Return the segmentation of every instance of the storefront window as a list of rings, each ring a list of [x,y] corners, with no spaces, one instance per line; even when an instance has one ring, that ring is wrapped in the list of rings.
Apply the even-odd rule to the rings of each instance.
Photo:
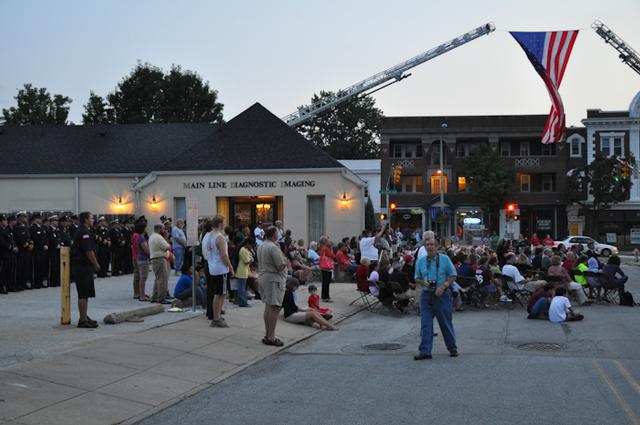
[[[274,204],[270,203],[259,203],[255,205],[256,213],[256,221],[263,223],[274,223]]]
[[[467,182],[466,177],[462,176],[459,176],[458,179],[458,192],[467,192],[468,190]]]

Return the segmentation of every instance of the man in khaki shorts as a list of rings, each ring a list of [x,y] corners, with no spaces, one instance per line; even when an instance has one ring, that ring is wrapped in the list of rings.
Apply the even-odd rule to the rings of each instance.
[[[287,276],[286,264],[286,260],[280,248],[276,243],[277,239],[277,228],[272,226],[267,229],[265,233],[265,242],[258,247],[257,253],[259,282],[261,290],[261,296],[262,300],[265,305],[264,318],[266,334],[262,341],[265,345],[282,346],[285,345],[281,340],[275,337],[275,328],[283,301]]]

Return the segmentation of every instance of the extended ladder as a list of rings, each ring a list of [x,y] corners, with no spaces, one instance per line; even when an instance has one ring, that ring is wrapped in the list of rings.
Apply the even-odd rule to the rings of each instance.
[[[597,20],[590,26],[595,30],[598,35],[604,39],[604,41],[612,46],[620,53],[619,58],[637,73],[640,74],[640,55],[630,46],[619,37],[609,28],[599,20]]]
[[[310,105],[300,106],[297,111],[282,118],[289,126],[295,127],[325,111],[336,106],[352,100],[357,97],[385,87],[378,87],[386,83],[392,84],[409,76],[411,74],[405,74],[408,70],[414,67],[452,50],[495,30],[495,26],[491,22],[479,27],[395,66],[387,69],[336,93],[330,97],[324,98]]]

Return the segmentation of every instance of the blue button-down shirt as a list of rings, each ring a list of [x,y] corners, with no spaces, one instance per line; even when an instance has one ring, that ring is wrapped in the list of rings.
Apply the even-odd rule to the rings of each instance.
[[[438,253],[439,257],[439,267],[436,267],[436,261],[435,257],[432,259],[427,256],[424,256],[418,259],[415,269],[415,278],[425,280],[436,280],[437,285],[442,285],[452,276],[457,276],[455,268],[449,257]]]

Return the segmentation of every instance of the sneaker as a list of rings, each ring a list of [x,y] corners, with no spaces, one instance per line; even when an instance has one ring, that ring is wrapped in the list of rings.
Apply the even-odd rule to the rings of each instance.
[[[504,295],[500,296],[500,302],[505,302],[509,303],[513,301],[513,300],[508,297],[507,295],[503,294]]]
[[[98,326],[98,322],[94,320],[87,316],[87,321],[91,323],[96,325],[96,327]]]
[[[78,328],[82,328],[93,329],[98,327],[98,325],[99,324],[90,322],[87,320],[83,320],[85,321],[79,321],[77,326]]]
[[[229,327],[229,326],[224,319],[221,318],[220,320],[212,320],[210,326],[212,327],[225,328]]]

